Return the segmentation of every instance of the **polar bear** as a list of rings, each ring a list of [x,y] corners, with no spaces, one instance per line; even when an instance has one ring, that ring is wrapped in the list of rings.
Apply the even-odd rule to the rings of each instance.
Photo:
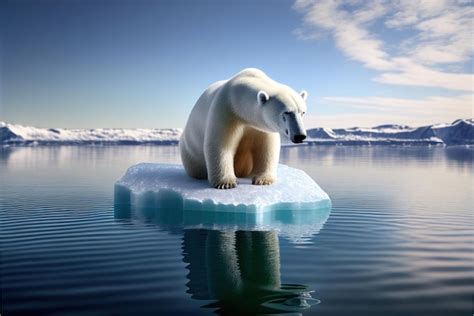
[[[229,189],[237,186],[237,177],[252,177],[252,183],[256,185],[270,185],[275,181],[280,149],[280,134],[285,136],[295,143],[300,143],[307,137],[302,118],[306,111],[307,91],[298,93],[289,87],[271,79],[263,71],[253,68],[249,68],[241,71],[231,78],[211,84],[200,97],[191,112],[179,142],[180,152],[183,165],[188,175],[198,179],[207,179],[212,187],[219,189]]]

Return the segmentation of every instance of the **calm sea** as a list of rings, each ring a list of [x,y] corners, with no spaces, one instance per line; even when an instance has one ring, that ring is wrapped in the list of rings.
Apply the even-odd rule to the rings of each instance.
[[[130,165],[141,162],[179,163],[179,152],[176,146],[125,146],[107,147],[66,146],[4,148],[0,150],[0,253],[1,315],[206,315],[215,313],[242,315],[254,314],[355,315],[473,315],[474,274],[473,149],[464,147],[437,148],[419,147],[287,147],[282,149],[281,162],[305,170],[332,198],[333,206],[312,223],[281,223],[264,231],[233,229],[213,229],[207,226],[184,227],[160,213],[136,217],[121,216],[114,207],[114,183]]]

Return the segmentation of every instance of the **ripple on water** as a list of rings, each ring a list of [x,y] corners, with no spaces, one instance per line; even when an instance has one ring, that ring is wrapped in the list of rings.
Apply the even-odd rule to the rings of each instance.
[[[283,148],[282,155],[283,162],[306,170],[332,197],[334,207],[328,220],[317,234],[308,234],[296,242],[272,232],[213,232],[211,228],[188,230],[157,224],[145,219],[115,219],[113,208],[113,184],[128,166],[144,161],[178,162],[176,147],[133,147],[60,149],[68,160],[66,168],[54,149],[17,148],[0,154],[0,177],[8,186],[0,187],[0,225],[2,314],[67,315],[91,315],[210,314],[214,311],[239,311],[246,304],[263,313],[272,310],[302,312],[306,315],[471,315],[474,286],[472,241],[474,216],[472,210],[472,151],[435,148]]]

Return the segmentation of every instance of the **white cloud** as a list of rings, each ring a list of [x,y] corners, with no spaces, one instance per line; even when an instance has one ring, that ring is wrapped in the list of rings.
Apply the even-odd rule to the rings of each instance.
[[[418,126],[427,124],[451,122],[460,118],[468,118],[472,117],[474,94],[464,94],[464,95],[453,97],[447,97],[435,96],[422,99],[391,98],[383,97],[324,97],[323,101],[331,106],[345,106],[353,109],[342,114],[328,115],[322,115],[318,114],[308,115],[305,119],[306,125],[312,127],[316,126],[333,127],[342,127],[363,126],[367,127],[390,123],[406,124],[414,126]],[[354,112],[354,109],[362,109],[364,112]]]
[[[299,38],[306,39],[313,39],[318,37],[322,33],[318,31],[329,31],[334,38],[337,47],[353,60],[359,61],[369,68],[376,69],[390,69],[392,67],[387,54],[383,49],[383,42],[378,39],[365,28],[364,25],[371,22],[385,14],[385,8],[376,1],[367,2],[367,6],[360,8],[352,13],[339,8],[341,3],[337,1],[326,0],[322,1],[296,1],[294,8],[304,12],[303,20],[305,24],[310,29],[298,29]]]
[[[407,58],[394,58],[393,62],[397,64],[399,71],[392,71],[383,73],[375,78],[373,79],[376,81],[389,84],[418,86],[433,87],[441,87],[446,89],[468,91],[473,91],[473,76],[470,74],[442,72],[414,62],[413,59]]]
[[[412,25],[423,19],[435,16],[441,14],[447,7],[452,5],[454,1],[438,0],[400,0],[396,1],[393,1],[392,6],[393,14],[387,18],[385,24],[389,27],[403,27]]]
[[[354,107],[358,107],[367,108],[383,112],[398,113],[411,116],[426,112],[427,107],[432,113],[430,114],[439,114],[447,116],[451,115],[456,118],[463,117],[470,117],[472,114],[472,107],[473,95],[469,94],[460,96],[452,97],[433,96],[421,99],[392,98],[384,97],[325,97],[322,99],[338,104],[348,104]]]
[[[450,9],[437,16],[421,21],[415,25],[415,29],[420,32],[417,38],[418,44],[415,44],[411,57],[420,63],[430,64],[455,63],[462,62],[470,58],[473,50],[472,39],[472,20],[474,16],[474,10],[471,8],[464,8],[460,9]]]
[[[364,66],[382,72],[374,79],[379,82],[390,84],[433,87],[464,91],[473,91],[472,81],[474,77],[470,73],[448,72],[438,67],[447,64],[462,63],[471,60],[473,51],[472,38],[472,20],[474,16],[474,9],[464,3],[451,0],[410,0],[388,1],[334,0],[297,0],[293,7],[303,13],[303,27],[294,32],[301,39],[314,40],[325,34],[333,38],[337,47],[349,58],[361,62]],[[382,38],[383,27],[372,25],[381,20],[387,29],[408,29],[410,36],[404,39],[398,49],[389,53]]]

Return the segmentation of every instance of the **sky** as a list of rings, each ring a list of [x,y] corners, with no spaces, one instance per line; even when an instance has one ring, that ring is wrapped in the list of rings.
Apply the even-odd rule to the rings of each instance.
[[[189,113],[201,93],[213,82],[230,77],[245,67],[258,67],[272,78],[288,85],[297,91],[308,90],[306,127],[337,127],[370,126],[392,123],[416,126],[473,117],[473,28],[474,6],[472,1],[456,0],[377,0],[305,0],[287,1],[217,0],[95,1],[91,0],[45,1],[6,1],[0,3],[0,121],[42,127],[135,127],[152,128],[184,127]]]

